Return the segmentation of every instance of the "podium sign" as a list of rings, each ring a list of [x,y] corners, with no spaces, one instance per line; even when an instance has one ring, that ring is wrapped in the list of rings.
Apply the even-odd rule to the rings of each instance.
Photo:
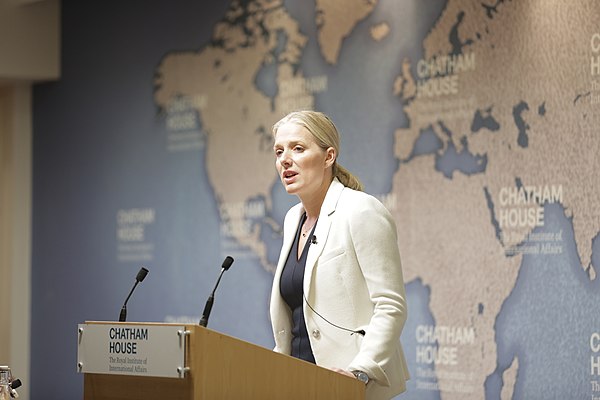
[[[173,325],[116,323],[86,323],[78,325],[78,341],[77,368],[79,373],[89,373],[172,378],[183,378],[187,369],[185,363],[186,337],[189,333],[184,326]]]
[[[139,400],[158,399],[181,400],[246,399],[292,399],[313,400],[328,399],[365,400],[365,385],[356,379],[336,372],[211,330],[199,325],[191,324],[185,327],[170,324],[89,322],[79,326],[79,370],[84,373],[84,400]],[[172,379],[174,370],[181,379]],[[157,369],[164,366],[166,370],[158,374]],[[185,353],[185,367],[177,367],[183,364],[183,353]],[[124,352],[115,357],[114,351]],[[179,361],[170,358],[176,354]]]

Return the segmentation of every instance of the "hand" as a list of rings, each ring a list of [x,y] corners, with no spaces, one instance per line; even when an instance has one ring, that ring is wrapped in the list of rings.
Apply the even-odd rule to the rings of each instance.
[[[331,367],[330,370],[334,371],[341,374],[351,377],[356,379],[355,375],[352,373],[346,370],[334,367]]]

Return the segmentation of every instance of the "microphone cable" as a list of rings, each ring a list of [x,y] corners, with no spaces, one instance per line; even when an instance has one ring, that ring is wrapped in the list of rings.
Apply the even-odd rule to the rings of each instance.
[[[341,330],[343,330],[351,333],[351,335],[356,334],[358,334],[364,337],[366,335],[366,331],[362,329],[358,330],[354,330],[347,328],[341,326],[331,322],[314,309],[308,301],[304,293],[304,291],[302,294],[305,302],[312,311],[323,320],[329,324]]]

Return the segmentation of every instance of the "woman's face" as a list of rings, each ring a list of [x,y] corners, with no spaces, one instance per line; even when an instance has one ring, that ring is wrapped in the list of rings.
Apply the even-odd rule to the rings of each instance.
[[[275,137],[274,150],[276,158],[276,167],[283,186],[289,194],[295,194],[302,198],[309,199],[311,195],[317,195],[327,190],[331,181],[331,167],[335,159],[335,149],[331,147],[326,150],[319,147],[307,129],[292,122],[287,122],[278,127]]]

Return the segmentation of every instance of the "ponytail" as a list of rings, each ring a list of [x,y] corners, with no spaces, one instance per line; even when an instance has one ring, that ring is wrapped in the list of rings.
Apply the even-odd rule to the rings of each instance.
[[[363,185],[357,177],[351,173],[345,168],[336,162],[333,166],[333,176],[336,178],[345,186],[358,191],[363,191],[364,189]]]

